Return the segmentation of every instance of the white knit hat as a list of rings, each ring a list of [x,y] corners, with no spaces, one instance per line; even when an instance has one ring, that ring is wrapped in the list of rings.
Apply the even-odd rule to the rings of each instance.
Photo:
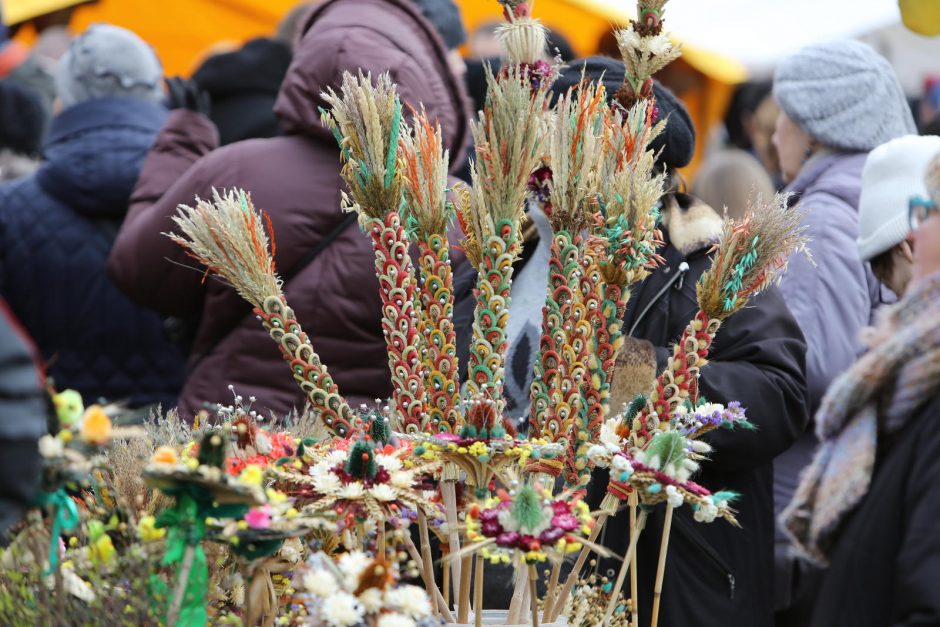
[[[927,193],[924,178],[927,166],[933,157],[940,154],[940,137],[907,135],[888,142],[874,149],[867,158],[862,175],[862,186],[859,207],[859,237],[857,241],[861,258],[867,261],[890,249],[907,238],[910,233],[909,218],[909,199],[917,195],[926,197]]]

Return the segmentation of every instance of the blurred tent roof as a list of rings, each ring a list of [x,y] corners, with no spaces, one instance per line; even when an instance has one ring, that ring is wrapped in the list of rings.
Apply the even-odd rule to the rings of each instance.
[[[110,22],[133,30],[155,46],[169,74],[189,74],[208,52],[223,42],[239,43],[250,38],[273,33],[280,18],[299,2],[295,0],[101,0],[95,4],[78,8],[74,24],[77,31],[94,22]],[[624,8],[628,3],[620,0],[536,0],[534,13],[547,24],[563,33],[581,56],[596,52],[599,39],[614,25],[627,24],[633,10]],[[685,45],[685,59],[700,71],[722,82],[733,83],[742,81],[746,76],[742,64],[695,45]],[[0,0],[5,23],[21,22],[46,12],[79,4],[84,0]],[[487,20],[500,18],[501,10],[496,0],[456,0],[461,7],[468,30]],[[677,12],[671,6],[681,0],[673,0],[667,7],[667,27]]]

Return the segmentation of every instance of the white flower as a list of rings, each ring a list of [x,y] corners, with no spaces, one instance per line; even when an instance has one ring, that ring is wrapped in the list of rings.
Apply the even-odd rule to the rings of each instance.
[[[712,451],[712,447],[704,441],[698,440],[691,440],[691,447],[693,452],[699,454],[707,454]]]
[[[666,34],[661,34],[648,40],[647,47],[652,54],[659,56],[663,56],[669,54],[673,47]]]
[[[352,499],[360,498],[364,493],[363,484],[356,482],[343,485],[336,494],[341,498]]]
[[[279,552],[280,556],[290,563],[295,563],[300,560],[303,548],[302,544],[299,538],[294,537],[285,540]]]
[[[345,579],[345,587],[349,589],[354,590],[358,585],[360,576],[365,569],[371,564],[372,558],[367,554],[361,551],[352,551],[343,555],[339,558],[338,565]]]
[[[593,445],[588,449],[587,454],[588,459],[589,459],[597,465],[602,466],[602,467],[607,465],[606,459],[608,454],[607,448],[601,445]]]
[[[387,604],[416,619],[425,617],[430,615],[431,611],[431,605],[427,595],[424,589],[413,585],[402,585],[386,592],[386,598]]]
[[[375,455],[375,462],[386,469],[390,473],[402,469],[402,463],[399,457],[381,454]]]
[[[353,596],[345,592],[335,592],[326,598],[321,607],[324,620],[332,627],[350,627],[362,621],[364,614],[363,608]]]
[[[399,471],[392,472],[390,476],[390,484],[395,487],[404,489],[408,489],[413,485],[414,479],[413,475],[407,471],[397,470]]]
[[[635,49],[640,47],[642,41],[640,35],[635,31],[631,25],[630,27],[620,30],[617,34],[618,43],[621,49],[628,47]]]
[[[316,475],[313,479],[313,487],[322,494],[332,494],[340,490],[342,487],[340,480],[337,476],[331,473]]]
[[[379,612],[383,606],[382,592],[376,588],[369,588],[359,595],[359,600],[366,612],[371,614]]]
[[[394,613],[392,614],[385,614],[379,617],[377,627],[416,627],[416,622],[409,617]]]
[[[621,472],[627,471],[628,472],[632,472],[633,470],[632,466],[627,458],[621,455],[618,455],[613,457],[612,464],[614,470]]]
[[[396,500],[397,494],[395,489],[388,485],[383,484],[379,484],[372,487],[369,491],[370,493],[376,500],[386,502]]]
[[[321,461],[311,466],[308,472],[312,477],[323,476],[321,475],[331,474],[331,467],[326,461]]]
[[[721,413],[726,409],[723,405],[716,403],[705,403],[700,406],[696,408],[696,413],[703,416],[710,416],[716,413]]]
[[[47,458],[54,458],[62,456],[64,447],[61,440],[51,435],[47,434],[41,437],[38,443],[39,451],[42,457]]]
[[[679,507],[683,504],[684,500],[683,496],[674,485],[667,486],[665,491],[667,496],[667,500],[668,504],[675,508]]]
[[[307,573],[303,577],[303,585],[306,590],[318,597],[325,598],[329,596],[337,590],[338,583],[333,575],[326,570],[318,569]]]
[[[334,467],[339,464],[345,462],[348,456],[347,451],[333,450],[327,454],[325,458],[321,463],[325,463],[330,468]]]
[[[608,420],[601,426],[600,437],[600,442],[605,445],[612,446],[618,449],[622,448],[623,440],[616,432],[621,420],[617,416]]]
[[[694,513],[694,519],[699,522],[710,523],[714,521],[718,513],[718,507],[711,503],[702,506]]]

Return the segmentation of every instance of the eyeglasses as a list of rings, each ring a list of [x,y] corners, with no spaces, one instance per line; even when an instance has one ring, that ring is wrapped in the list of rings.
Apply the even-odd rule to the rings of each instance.
[[[910,197],[909,206],[909,222],[912,231],[917,230],[922,223],[934,213],[938,211],[937,203],[932,200],[918,196]]]

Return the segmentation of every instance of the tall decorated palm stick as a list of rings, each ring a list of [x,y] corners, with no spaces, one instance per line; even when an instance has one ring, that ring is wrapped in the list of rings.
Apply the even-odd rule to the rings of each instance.
[[[423,432],[427,418],[420,349],[421,343],[414,306],[417,283],[409,252],[409,243],[399,212],[403,197],[402,174],[398,165],[398,153],[402,130],[402,105],[388,73],[380,75],[373,84],[371,74],[354,76],[347,72],[343,76],[340,94],[328,89],[322,96],[332,109],[320,111],[323,123],[333,130],[339,144],[344,165],[342,173],[352,196],[343,195],[346,209],[359,211],[361,226],[371,237],[375,254],[375,268],[383,304],[383,332],[386,338],[393,388],[393,403],[402,420],[404,431]]]
[[[655,250],[660,243],[656,226],[658,215],[657,203],[663,192],[664,176],[654,174],[655,156],[649,148],[650,142],[663,131],[665,121],[654,122],[655,103],[644,99],[626,113],[614,110],[606,119],[605,156],[602,161],[600,210],[602,221],[594,239],[594,247],[599,248],[595,256],[602,278],[603,292],[601,310],[603,325],[597,326],[598,370],[591,373],[599,380],[603,415],[609,411],[610,385],[615,362],[624,342],[622,323],[630,293],[630,287],[648,276],[651,268],[660,260]],[[591,440],[596,441],[600,426],[596,420],[591,424]],[[601,349],[607,343],[609,348]]]
[[[419,335],[424,339],[424,353],[421,357],[425,393],[429,395],[427,428],[435,432],[444,431],[456,433],[461,425],[458,411],[459,389],[457,374],[456,337],[452,319],[453,305],[452,278],[447,231],[453,216],[453,204],[446,198],[448,163],[448,152],[444,150],[439,126],[432,126],[423,110],[414,116],[412,131],[403,135],[401,149],[407,231],[418,246],[421,281],[418,314]]]
[[[587,374],[593,333],[589,318],[587,301],[594,289],[584,287],[592,275],[585,272],[582,234],[596,205],[596,177],[601,150],[603,124],[602,115],[606,108],[606,95],[603,86],[583,86],[575,92],[571,90],[560,98],[555,108],[552,125],[547,140],[547,165],[541,178],[548,193],[544,208],[553,230],[550,265],[550,275],[543,317],[542,337],[531,390],[530,430],[548,440],[567,446],[566,463],[556,460],[540,460],[529,465],[530,471],[557,477],[566,467],[568,484],[577,483],[578,473],[575,468],[577,421],[583,404],[582,387]]]
[[[468,259],[478,271],[477,297],[468,367],[469,377],[468,386],[469,396],[496,403],[500,416],[505,403],[502,396],[512,265],[520,250],[519,229],[529,177],[539,158],[539,145],[546,100],[546,90],[543,86],[533,87],[529,73],[519,65],[510,65],[496,78],[487,70],[488,94],[486,104],[473,128],[477,159],[471,166],[473,188],[468,202],[459,207],[459,217],[466,237],[464,246]]]
[[[219,276],[234,287],[253,307],[289,365],[294,378],[305,393],[314,411],[318,412],[326,425],[334,434],[344,437],[350,433],[354,418],[353,412],[340,394],[338,389],[285,300],[280,281],[275,272],[273,256],[276,248],[273,237],[270,241],[263,226],[267,220],[256,211],[248,194],[240,190],[221,194],[214,192],[214,203],[198,199],[195,207],[180,206],[179,215],[173,219],[185,236],[167,234],[170,238],[186,248],[189,255],[206,266],[207,270]]]

